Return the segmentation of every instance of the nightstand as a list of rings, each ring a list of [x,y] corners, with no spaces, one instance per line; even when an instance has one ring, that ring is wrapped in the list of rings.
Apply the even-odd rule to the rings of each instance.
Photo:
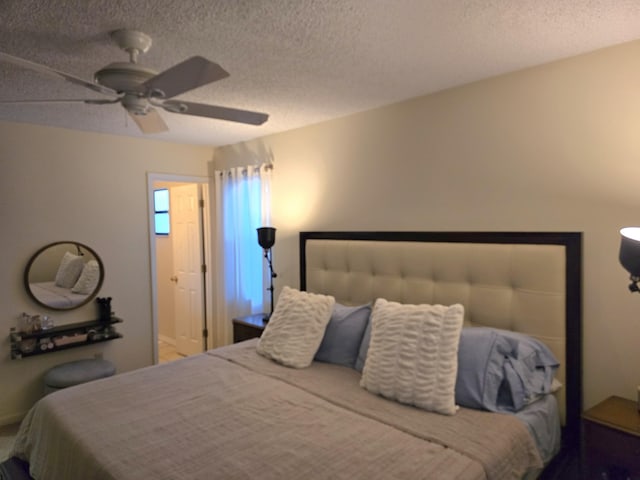
[[[253,338],[260,337],[266,325],[263,319],[267,315],[263,313],[234,318],[232,321],[233,325],[233,341],[236,343]]]
[[[609,480],[625,479],[636,480],[640,479],[640,416],[636,402],[616,396],[612,396],[583,413],[583,462],[585,477],[590,479]]]

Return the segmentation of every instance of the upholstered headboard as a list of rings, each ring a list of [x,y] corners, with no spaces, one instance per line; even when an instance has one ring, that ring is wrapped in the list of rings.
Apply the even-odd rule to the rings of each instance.
[[[301,290],[333,295],[340,304],[356,305],[384,298],[402,303],[461,304],[465,306],[465,325],[470,326],[488,326],[525,333],[546,343],[562,364],[556,377],[566,386],[557,393],[566,436],[577,435],[580,421],[581,403],[581,233],[444,232],[301,232],[300,237]]]

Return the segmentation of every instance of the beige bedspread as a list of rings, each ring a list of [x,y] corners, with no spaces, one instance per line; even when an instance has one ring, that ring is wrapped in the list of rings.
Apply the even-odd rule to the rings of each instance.
[[[497,479],[520,478],[527,469],[541,467],[536,450],[525,426],[511,416],[462,410],[452,417],[428,413],[371,395],[358,387],[359,373],[344,367],[315,363],[308,369],[296,370],[280,366],[255,354],[255,340],[181,360],[112,377],[53,393],[36,404],[22,424],[13,453],[31,463],[31,474],[36,480],[55,479],[278,479]]]

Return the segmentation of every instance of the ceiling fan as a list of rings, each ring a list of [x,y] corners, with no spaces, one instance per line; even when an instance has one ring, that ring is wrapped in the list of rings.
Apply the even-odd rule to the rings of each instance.
[[[111,33],[111,37],[118,46],[129,54],[129,62],[114,62],[95,72],[93,82],[87,81],[70,74],[56,70],[47,66],[0,52],[0,61],[4,61],[67,81],[101,94],[110,95],[110,99],[23,100],[15,101],[1,101],[0,103],[33,103],[78,102],[96,105],[120,103],[135,122],[143,133],[148,134],[164,132],[169,129],[155,107],[161,108],[168,112],[230,121],[254,125],[261,125],[268,119],[268,115],[263,113],[172,99],[176,96],[209,83],[226,78],[230,75],[219,65],[200,56],[194,56],[164,71],[159,73],[138,64],[138,56],[148,51],[152,43],[151,37],[141,32],[122,28]]]

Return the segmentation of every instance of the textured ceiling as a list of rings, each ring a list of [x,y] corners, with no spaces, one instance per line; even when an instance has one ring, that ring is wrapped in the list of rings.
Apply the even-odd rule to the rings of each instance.
[[[122,28],[139,29],[154,38],[151,50],[140,58],[140,64],[161,71],[193,55],[202,55],[222,65],[231,76],[182,95],[181,99],[270,113],[270,121],[258,127],[161,112],[171,132],[145,136],[164,140],[209,145],[230,144],[351,114],[469,82],[640,38],[640,0],[146,0],[1,0],[0,5],[0,50],[90,80],[96,70],[114,61],[127,61],[129,57],[111,42],[108,32]],[[58,104],[0,105],[0,119],[123,135],[143,136],[119,105]],[[0,63],[0,100],[97,98],[87,89],[6,63]]]

